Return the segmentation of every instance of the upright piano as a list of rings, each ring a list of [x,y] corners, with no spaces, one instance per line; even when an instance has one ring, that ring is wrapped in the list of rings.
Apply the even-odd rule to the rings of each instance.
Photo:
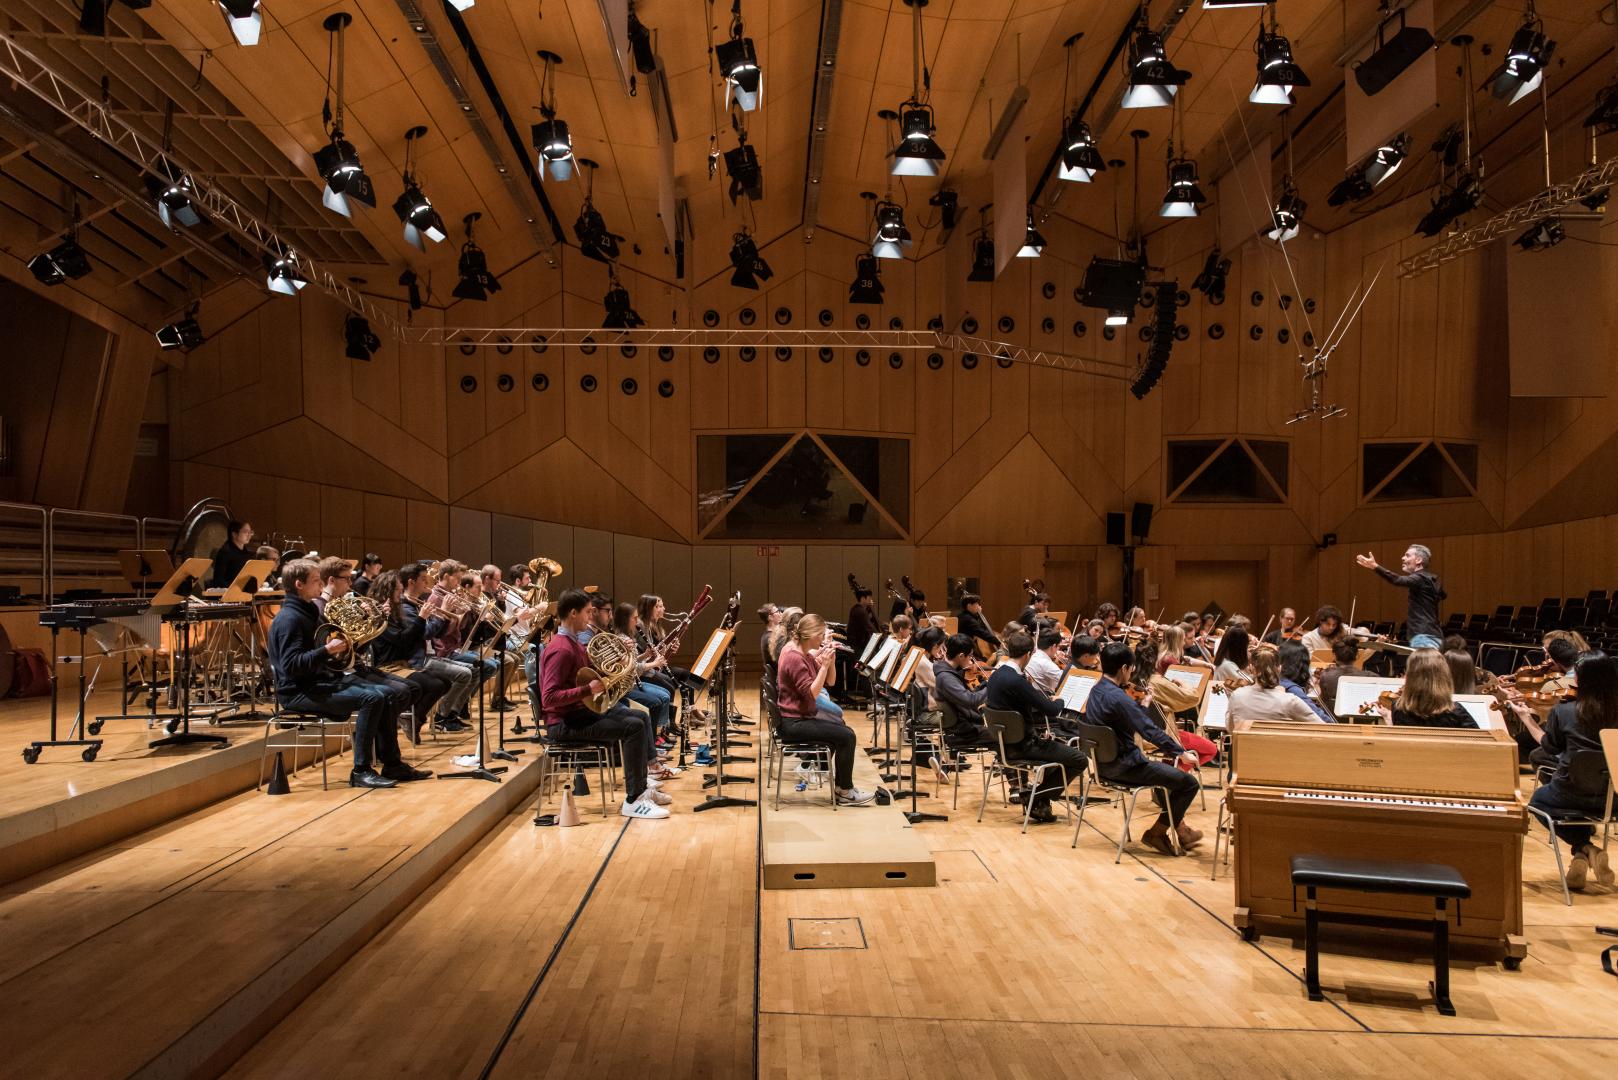
[[[1279,721],[1240,721],[1233,730],[1233,780],[1227,799],[1235,820],[1235,926],[1249,939],[1263,926],[1301,932],[1304,908],[1294,900],[1290,877],[1290,858],[1303,853],[1454,865],[1469,882],[1473,896],[1452,914],[1450,936],[1455,945],[1484,949],[1514,965],[1526,954],[1522,910],[1522,846],[1528,823],[1525,800],[1519,791],[1516,743],[1504,731],[1353,725],[1308,725]],[[1320,899],[1334,911],[1371,916],[1430,916],[1430,900],[1417,897],[1322,890]]]

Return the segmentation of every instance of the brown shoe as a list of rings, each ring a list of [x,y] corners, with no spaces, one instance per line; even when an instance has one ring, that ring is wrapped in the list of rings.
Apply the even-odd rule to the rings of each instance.
[[[1153,825],[1141,838],[1142,842],[1163,855],[1174,856],[1178,854],[1169,838],[1167,826],[1161,823]]]
[[[1178,838],[1182,849],[1188,849],[1194,846],[1202,840],[1204,834],[1200,831],[1194,829],[1181,822],[1177,829]]]

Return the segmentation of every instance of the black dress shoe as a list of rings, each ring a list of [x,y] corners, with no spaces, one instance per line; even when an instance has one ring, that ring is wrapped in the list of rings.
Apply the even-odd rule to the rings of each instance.
[[[397,786],[398,781],[367,769],[353,771],[350,776],[349,783],[351,787],[362,788],[391,788]]]
[[[401,783],[406,783],[428,779],[433,776],[433,771],[417,769],[402,763],[398,765],[386,766],[381,770],[381,777]]]
[[[509,711],[516,707],[508,700],[502,697],[494,700],[489,705],[490,709],[500,712]]]
[[[1047,824],[1054,823],[1058,820],[1048,802],[1037,806],[1030,812],[1028,819],[1030,824]]]
[[[464,706],[455,714],[460,720],[467,721],[471,720],[471,712],[469,706]]]
[[[443,733],[456,733],[468,730],[468,725],[459,719],[451,717],[435,719],[432,726],[434,730]]]

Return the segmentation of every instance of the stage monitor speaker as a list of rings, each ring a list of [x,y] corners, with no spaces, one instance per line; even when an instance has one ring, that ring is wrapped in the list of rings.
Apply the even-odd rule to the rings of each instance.
[[[1133,505],[1131,517],[1131,533],[1137,540],[1145,540],[1149,533],[1153,510],[1153,505],[1149,503],[1137,502]]]
[[[1120,512],[1108,512],[1107,517],[1106,541],[1108,545],[1118,547],[1124,546],[1126,542],[1125,529],[1125,515]]]

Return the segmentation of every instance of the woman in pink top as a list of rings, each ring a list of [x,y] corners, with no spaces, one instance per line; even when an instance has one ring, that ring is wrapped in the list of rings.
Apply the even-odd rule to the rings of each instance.
[[[828,680],[835,649],[826,642],[826,624],[820,616],[806,613],[793,628],[790,640],[781,648],[777,666],[777,700],[780,716],[779,734],[784,741],[824,742],[832,746],[835,795],[840,805],[865,805],[873,801],[874,794],[853,787],[852,769],[857,740],[854,731],[843,723],[818,716],[819,706],[816,700]]]

